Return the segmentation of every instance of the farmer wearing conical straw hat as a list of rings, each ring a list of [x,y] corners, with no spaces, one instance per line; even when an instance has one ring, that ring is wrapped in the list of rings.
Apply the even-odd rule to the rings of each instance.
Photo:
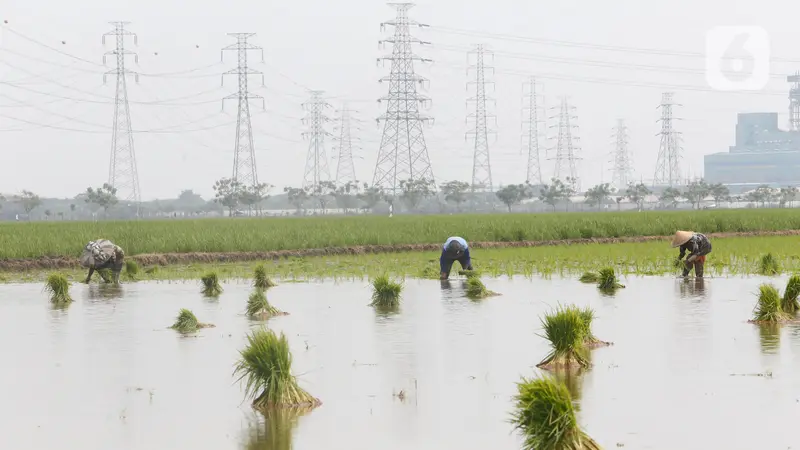
[[[447,239],[443,246],[442,253],[440,257],[440,268],[441,272],[440,277],[441,280],[447,280],[454,261],[459,261],[463,270],[473,270],[471,263],[471,259],[468,245],[465,239],[455,236]]]
[[[109,240],[102,239],[97,241],[91,241],[85,246],[80,258],[81,265],[89,269],[88,275],[85,282],[89,283],[95,270],[111,269],[113,276],[113,282],[118,285],[120,273],[124,264],[124,253],[123,249]]]
[[[690,231],[677,231],[672,240],[672,248],[679,247],[680,251],[678,261],[682,260],[688,250],[689,255],[684,264],[682,276],[687,277],[690,271],[694,268],[696,278],[703,278],[703,272],[706,255],[712,251],[712,246],[708,238],[703,234]]]

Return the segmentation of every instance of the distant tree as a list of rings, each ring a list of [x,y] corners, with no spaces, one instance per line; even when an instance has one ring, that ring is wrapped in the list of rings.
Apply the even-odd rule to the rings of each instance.
[[[643,182],[635,185],[631,182],[625,192],[627,198],[632,202],[636,204],[639,211],[642,211],[646,197],[651,194],[651,190],[645,186]]]
[[[249,212],[254,210],[260,214],[260,204],[269,197],[268,193],[274,186],[264,183],[260,183],[258,184],[241,188],[239,196],[240,203],[247,206]]]
[[[469,183],[453,180],[455,181],[450,181],[442,185],[440,189],[446,202],[456,204],[456,209],[460,211],[460,205],[467,200],[467,193],[470,187]]]
[[[308,201],[309,197],[307,190],[301,188],[285,187],[284,191],[287,195],[288,202],[296,207],[298,214],[303,210],[304,204]]]
[[[345,214],[347,215],[351,209],[357,209],[359,196],[360,184],[356,181],[348,181],[348,182],[336,188],[334,195],[337,205],[344,210]]]
[[[610,201],[610,197],[614,190],[609,183],[604,183],[593,187],[588,190],[585,195],[585,202],[590,206],[599,206]]]
[[[64,220],[64,213],[63,211],[59,211],[57,214],[59,218],[59,220]]]
[[[571,190],[565,183],[558,179],[552,178],[550,184],[544,184],[540,189],[539,199],[544,203],[551,205],[554,211],[558,202],[569,198]]]
[[[108,210],[119,202],[116,196],[117,189],[105,182],[101,187],[95,189],[90,187],[86,191],[85,202],[103,209],[104,211],[104,217],[107,217]]]
[[[358,196],[365,204],[366,207],[373,211],[376,205],[385,199],[385,193],[383,189],[379,186],[370,186],[366,183],[364,183],[362,192]]]
[[[434,188],[435,184],[434,181],[429,179],[409,179],[400,181],[400,187],[402,190],[401,199],[406,206],[411,211],[416,211],[423,200],[436,194]]]
[[[691,203],[693,208],[699,209],[701,204],[705,198],[709,196],[711,192],[711,188],[702,180],[690,182],[683,191],[683,197],[687,199]]]
[[[242,191],[240,183],[229,178],[223,178],[215,182],[213,188],[215,192],[215,201],[228,209],[230,217],[234,217],[234,209],[240,204]]]
[[[177,208],[181,210],[188,211],[196,211],[201,209],[205,206],[207,202],[203,199],[201,195],[194,193],[192,189],[188,189],[182,191],[179,195],[176,204]]]
[[[676,208],[682,196],[681,192],[677,189],[672,187],[667,187],[662,193],[659,197],[659,201],[673,208]]]
[[[709,194],[713,197],[716,204],[725,201],[729,201],[731,200],[729,188],[721,183],[717,183],[709,186]]]
[[[21,194],[16,197],[16,201],[21,205],[26,214],[30,215],[31,212],[42,204],[39,196],[30,191],[23,190]]]
[[[522,184],[514,184],[510,185],[506,185],[495,194],[500,201],[508,207],[508,213],[512,212],[513,206],[519,204],[523,201],[531,197],[531,192],[528,185]]]
[[[795,201],[798,195],[798,191],[797,187],[790,186],[781,188],[778,194],[779,202],[779,206],[782,208],[786,207],[787,202],[791,202]]]
[[[622,196],[617,196],[615,199],[616,202],[618,207],[618,211],[622,210],[621,209],[621,203],[624,199],[626,197]]]
[[[315,185],[308,187],[306,190],[310,197],[316,201],[322,211],[322,214],[326,214],[326,210],[327,206],[330,202],[331,198],[336,191],[335,183],[331,181],[320,181]]]

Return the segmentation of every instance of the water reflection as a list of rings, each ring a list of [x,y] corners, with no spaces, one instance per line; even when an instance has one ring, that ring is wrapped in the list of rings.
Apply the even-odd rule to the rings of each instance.
[[[256,413],[254,422],[251,426],[243,447],[244,450],[289,450],[293,448],[292,440],[294,430],[300,417],[310,411],[306,409],[286,408],[273,410],[263,413]]]
[[[109,300],[122,298],[124,293],[122,284],[104,283],[98,284],[90,284],[86,292],[89,300]]]
[[[569,370],[559,369],[557,370],[550,371],[550,374],[556,379],[565,384],[574,403],[580,403],[582,396],[584,377],[588,371],[584,370]],[[591,358],[590,354],[586,357]]]
[[[683,298],[706,299],[707,295],[705,278],[684,278],[678,284],[680,297]]]
[[[780,343],[780,324],[758,324],[759,334],[760,346],[763,354],[778,354]]]

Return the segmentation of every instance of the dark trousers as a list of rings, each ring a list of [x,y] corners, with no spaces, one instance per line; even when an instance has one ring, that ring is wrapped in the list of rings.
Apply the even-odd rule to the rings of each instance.
[[[706,259],[706,255],[692,257],[691,255],[687,259],[684,264],[683,276],[685,277],[694,269],[696,277],[701,278],[703,277],[704,269],[704,264]]]
[[[447,257],[445,251],[442,251],[440,258],[440,268],[441,272],[449,276],[452,266],[455,261],[459,262],[463,270],[472,270],[470,254],[468,248],[461,257],[456,259],[452,259]]]

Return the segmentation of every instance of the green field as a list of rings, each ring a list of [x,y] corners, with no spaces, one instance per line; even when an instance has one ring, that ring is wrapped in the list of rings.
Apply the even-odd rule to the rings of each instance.
[[[86,242],[100,238],[110,239],[123,247],[127,254],[162,253],[264,251],[366,245],[442,243],[448,236],[459,235],[470,241],[529,241],[579,238],[666,235],[672,235],[678,228],[708,233],[800,229],[800,212],[792,209],[749,209],[735,210],[664,212],[612,212],[594,213],[397,216],[391,218],[379,216],[314,218],[277,218],[178,220],[107,222],[56,222],[0,223],[0,259],[31,258],[46,256],[77,256]]]

